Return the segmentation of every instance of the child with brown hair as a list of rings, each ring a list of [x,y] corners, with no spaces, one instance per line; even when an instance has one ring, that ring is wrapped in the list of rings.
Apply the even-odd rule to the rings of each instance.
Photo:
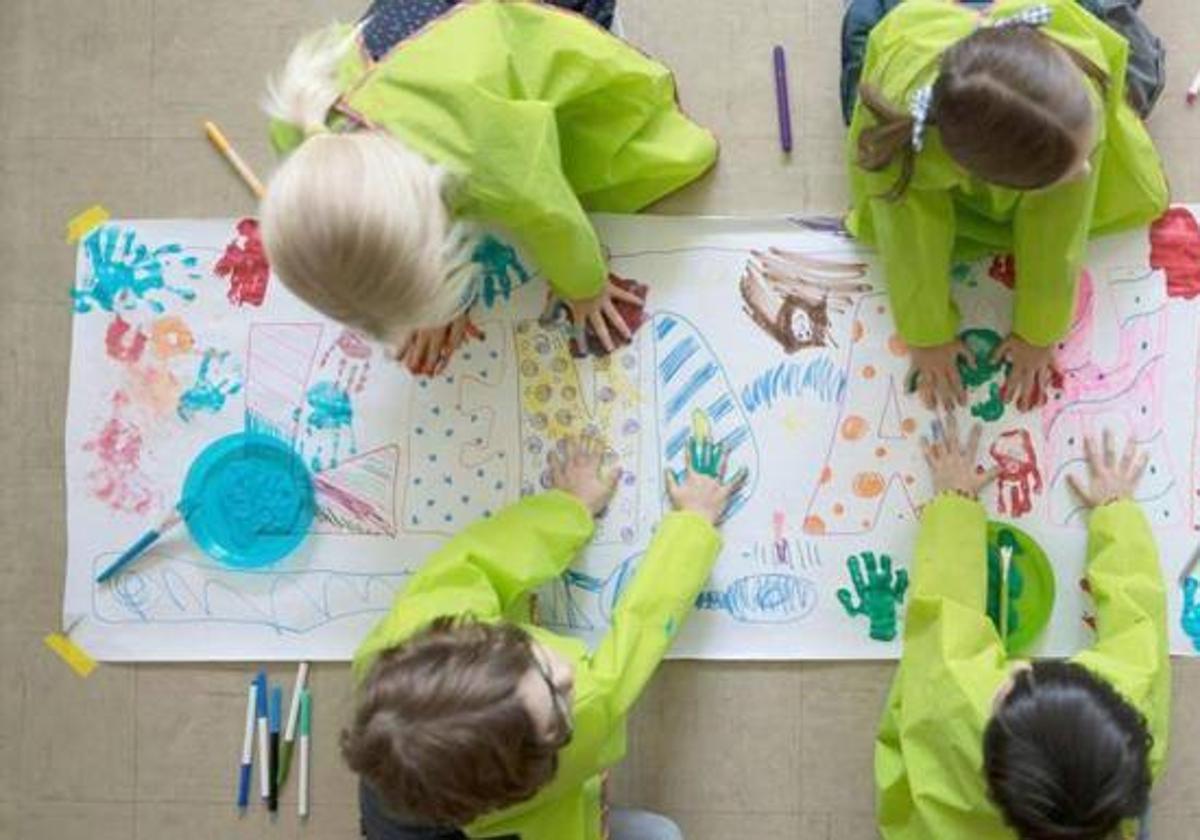
[[[1140,119],[1126,99],[1130,43],[1073,0],[1000,0],[981,11],[943,0],[855,0],[895,7],[870,30],[848,140],[853,208],[846,223],[851,232],[880,251],[900,335],[912,350],[914,383],[927,407],[966,403],[958,363],[971,361],[958,337],[959,318],[950,294],[951,260],[1012,251],[1016,270],[1012,332],[995,354],[1010,364],[1003,395],[1024,411],[1041,403],[1056,377],[1053,350],[1074,316],[1077,282],[1089,237],[1147,224],[1166,209],[1168,194],[1160,160]],[[1148,109],[1157,92],[1141,86],[1140,102]]]
[[[526,498],[488,519],[473,524],[438,550],[408,583],[390,611],[359,648],[353,666],[361,687],[354,720],[341,739],[348,766],[362,776],[361,797],[365,835],[371,840],[518,836],[524,840],[596,840],[604,836],[602,776],[625,755],[625,718],[690,613],[720,550],[716,526],[737,484],[689,470],[681,484],[669,473],[666,487],[675,511],[666,515],[614,608],[608,632],[592,654],[581,642],[535,626],[530,619],[529,592],[562,574],[593,534],[594,521],[611,499],[617,477],[602,470],[603,444],[588,437],[570,441],[549,455],[551,491]],[[610,837],[681,838],[666,818],[614,811]]]
[[[270,181],[261,208],[263,240],[273,269],[292,292],[316,309],[397,348],[397,354],[414,373],[435,374],[473,330],[467,311],[481,294],[481,269],[475,257],[484,227],[498,229],[512,239],[569,309],[576,329],[592,333],[606,352],[631,339],[631,329],[617,304],[643,305],[640,298],[612,281],[588,211],[635,212],[699,177],[716,159],[716,139],[680,112],[670,71],[575,12],[529,0],[403,3],[376,1],[358,26],[333,26],[301,42],[267,92],[272,144],[285,159]],[[603,3],[585,7],[598,17],[608,17]]]

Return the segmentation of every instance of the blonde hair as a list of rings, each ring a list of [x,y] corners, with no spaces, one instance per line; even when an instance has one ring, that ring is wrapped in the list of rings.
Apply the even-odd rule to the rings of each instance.
[[[454,220],[445,202],[453,177],[384,131],[372,130],[331,134],[325,126],[326,115],[340,95],[336,68],[355,39],[332,27],[300,43],[291,54],[281,75],[269,82],[264,107],[270,116],[301,128],[307,137],[272,176],[261,209],[263,241],[273,270],[293,293],[322,313],[384,341],[397,341],[411,329],[444,324],[461,312],[469,301],[479,267],[471,259],[478,235],[473,226]]]

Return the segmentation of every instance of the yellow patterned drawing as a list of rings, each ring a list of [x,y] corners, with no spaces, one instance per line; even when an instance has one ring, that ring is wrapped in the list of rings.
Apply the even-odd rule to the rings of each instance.
[[[522,494],[539,492],[546,484],[546,456],[548,448],[564,437],[590,432],[601,435],[608,443],[607,460],[621,464],[622,483],[605,517],[598,524],[596,542],[633,542],[638,534],[639,436],[642,428],[640,382],[640,350],[637,342],[603,358],[573,359],[569,352],[567,338],[559,328],[542,326],[535,321],[522,321],[516,326],[515,337],[521,410]]]

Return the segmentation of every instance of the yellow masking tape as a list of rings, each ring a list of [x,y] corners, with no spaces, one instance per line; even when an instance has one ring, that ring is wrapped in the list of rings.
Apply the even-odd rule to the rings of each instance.
[[[87,678],[97,666],[96,662],[70,639],[61,633],[51,633],[44,637],[44,644],[61,658],[81,678]]]
[[[111,214],[105,207],[97,204],[84,210],[69,221],[67,227],[67,242],[72,243],[76,242],[109,219]]]

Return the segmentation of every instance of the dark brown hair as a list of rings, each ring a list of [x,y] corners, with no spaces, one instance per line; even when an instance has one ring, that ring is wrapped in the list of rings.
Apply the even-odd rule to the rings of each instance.
[[[463,826],[479,816],[529,798],[555,775],[557,750],[570,738],[566,722],[547,742],[516,692],[519,681],[536,665],[528,634],[511,624],[487,624],[467,618],[443,617],[409,640],[380,654],[364,681],[353,723],[341,736],[342,753],[350,768],[364,777],[391,810],[404,817],[416,817],[436,825]]]
[[[1011,691],[999,705],[985,729],[983,745],[984,769],[991,797],[1009,825],[1023,840],[1101,840],[1110,836],[1123,820],[1141,817],[1147,808],[1151,781],[1148,758],[1152,742],[1144,717],[1107,683],[1076,663],[1040,662],[1016,676]]]
[[[1015,189],[1034,189],[1048,186],[1063,177],[1080,157],[1079,132],[1096,118],[1091,97],[1076,68],[1103,88],[1107,81],[1104,71],[1083,55],[1028,26],[984,27],[946,50],[934,86],[929,122],[937,125],[945,151],[972,174],[988,182]],[[916,154],[912,146],[913,116],[906,110],[889,103],[876,88],[864,83],[859,92],[864,106],[875,119],[875,125],[861,131],[858,141],[858,164],[868,171],[881,171],[901,155],[901,176],[886,196],[895,199],[904,193],[913,175]]]

